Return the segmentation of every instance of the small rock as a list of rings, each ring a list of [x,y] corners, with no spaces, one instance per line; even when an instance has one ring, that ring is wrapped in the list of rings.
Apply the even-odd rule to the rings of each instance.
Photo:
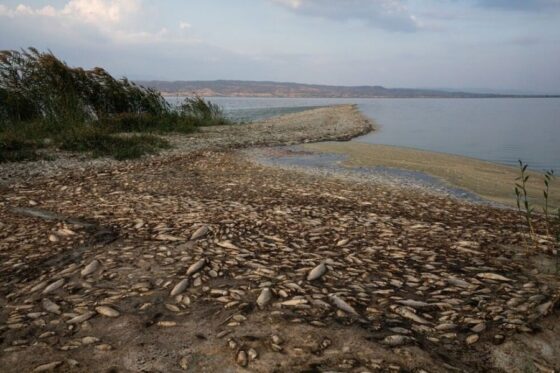
[[[258,353],[255,349],[251,348],[249,348],[247,352],[249,360],[252,361],[256,360],[258,357]]]
[[[248,357],[247,353],[243,350],[240,350],[237,354],[236,359],[236,363],[241,366],[245,368],[248,364]]]
[[[188,365],[189,359],[185,356],[183,356],[179,361],[179,365],[183,370],[187,370],[188,369]]]
[[[271,288],[264,288],[257,299],[257,305],[261,308],[265,307],[270,301],[272,298],[272,293],[270,289]]]
[[[272,343],[279,345],[281,345],[284,341],[281,337],[275,334],[271,336],[271,339]]]

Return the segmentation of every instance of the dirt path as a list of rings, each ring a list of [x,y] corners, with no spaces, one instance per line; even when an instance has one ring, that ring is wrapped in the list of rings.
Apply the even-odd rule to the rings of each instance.
[[[0,193],[0,371],[13,372],[40,370],[112,372],[234,371],[283,372],[306,371],[379,371],[424,372],[545,371],[560,367],[557,281],[524,258],[518,218],[515,213],[423,194],[262,167],[245,160],[238,153],[209,151],[73,170],[10,185]],[[543,240],[542,251],[552,248]]]

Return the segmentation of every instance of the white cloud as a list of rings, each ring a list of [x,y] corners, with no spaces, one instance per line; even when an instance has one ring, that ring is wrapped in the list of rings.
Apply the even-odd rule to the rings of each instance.
[[[70,0],[58,8],[48,5],[41,8],[36,8],[23,4],[10,8],[4,5],[0,5],[0,17],[8,17],[14,19],[21,18],[28,27],[33,28],[35,24],[29,22],[28,17],[39,17],[45,20],[52,19],[51,23],[53,28],[65,27],[72,30],[78,39],[81,35],[85,35],[92,30],[104,38],[117,43],[149,43],[158,42],[187,43],[200,42],[182,32],[173,34],[165,27],[159,26],[149,21],[150,17],[144,10],[142,6],[142,0]],[[181,30],[189,29],[191,25],[184,21],[178,25]]]
[[[135,13],[140,9],[140,3],[136,0],[70,0],[59,13],[62,15],[77,19],[82,19],[83,21],[95,24],[96,23],[117,24],[124,19],[123,18]]]
[[[271,0],[271,1],[292,11],[297,14],[311,16],[340,21],[358,20],[363,22],[372,27],[395,31],[413,31],[422,27],[417,19],[407,8],[401,0],[347,0],[343,1],[339,0]]]
[[[193,26],[190,23],[183,21],[181,23],[180,21],[179,28],[183,30],[191,28]]]

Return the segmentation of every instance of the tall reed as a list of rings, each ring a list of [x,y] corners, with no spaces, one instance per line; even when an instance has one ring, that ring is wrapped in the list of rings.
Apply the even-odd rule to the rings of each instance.
[[[149,152],[155,147],[161,147],[162,143],[146,136],[141,136],[134,139],[125,137],[112,141],[106,137],[121,132],[191,132],[202,125],[230,124],[219,107],[199,97],[187,98],[179,108],[172,107],[158,91],[139,86],[125,78],[116,80],[107,71],[98,67],[88,70],[68,66],[49,51],[43,53],[33,48],[19,51],[9,50],[0,51],[0,162],[36,157],[35,150],[49,144],[65,149],[88,151],[98,154],[110,153],[118,148],[109,144],[129,145],[135,149],[128,154],[140,154],[139,148]],[[144,141],[148,146],[138,147],[138,141]]]

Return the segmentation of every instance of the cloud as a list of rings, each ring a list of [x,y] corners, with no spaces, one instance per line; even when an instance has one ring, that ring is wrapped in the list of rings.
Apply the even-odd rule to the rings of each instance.
[[[476,3],[479,6],[489,8],[495,8],[507,10],[522,11],[538,11],[549,10],[553,9],[560,10],[560,0],[477,0]]]
[[[140,4],[138,0],[70,0],[59,13],[64,16],[68,16],[75,19],[81,19],[86,22],[94,24],[98,23],[107,24],[117,24],[123,20],[123,18],[131,15],[140,9]]]
[[[372,27],[393,31],[410,32],[418,30],[421,26],[420,23],[413,14],[412,15],[402,0],[347,0],[343,1],[339,0],[272,0],[272,2],[284,7],[297,14],[312,16],[339,21],[350,21],[355,20],[363,22]]]
[[[190,23],[183,21],[181,23],[180,21],[179,28],[183,30],[188,29],[192,27]]]
[[[48,5],[40,8],[36,8],[23,4],[10,8],[4,5],[0,5],[0,17],[6,17],[25,24],[28,28],[45,27],[54,30],[63,27],[67,30],[72,30],[75,39],[86,38],[95,33],[104,40],[108,40],[118,43],[165,42],[177,43],[181,42],[190,43],[198,41],[191,37],[183,30],[190,28],[190,24],[184,21],[180,23],[175,33],[165,27],[149,22],[150,18],[143,8],[141,0],[70,0],[58,8]],[[32,17],[36,18],[34,22],[29,22]],[[44,22],[50,22],[46,26]]]

